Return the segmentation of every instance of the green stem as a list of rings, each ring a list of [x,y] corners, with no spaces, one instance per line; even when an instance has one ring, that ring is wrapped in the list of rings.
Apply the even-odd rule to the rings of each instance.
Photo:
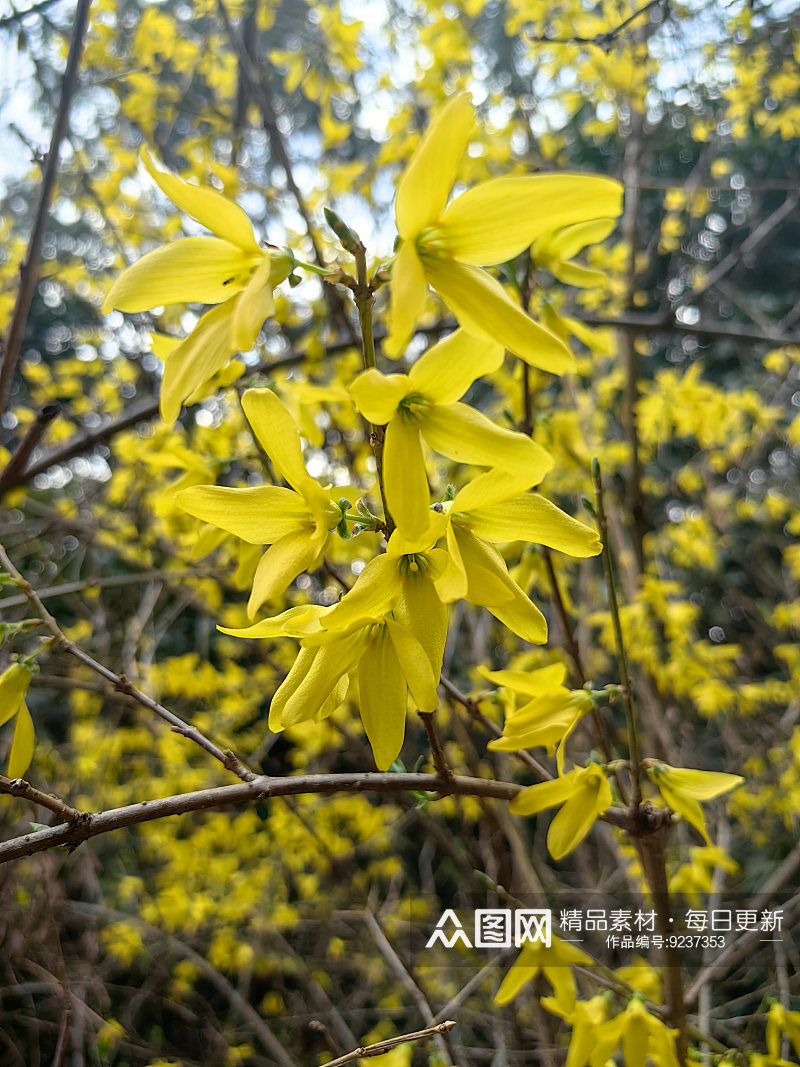
[[[302,269],[321,276],[324,276],[331,273],[330,268],[307,263],[296,259],[294,261],[294,265]]]
[[[616,652],[624,697],[632,786],[632,805],[638,808],[642,801],[640,755],[639,745],[630,680],[625,652],[613,571],[613,564],[609,538],[609,531],[604,506],[602,482],[599,461],[595,457],[592,462],[592,472],[596,502],[597,516],[603,548],[602,555],[615,640]]]

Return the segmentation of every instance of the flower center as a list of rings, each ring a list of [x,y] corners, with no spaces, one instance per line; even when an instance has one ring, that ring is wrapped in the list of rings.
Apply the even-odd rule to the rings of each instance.
[[[430,565],[429,561],[425,555],[421,553],[413,553],[402,556],[399,561],[398,567],[401,577],[406,578],[412,575],[423,574],[429,569]]]
[[[418,235],[416,242],[417,254],[422,262],[439,262],[450,257],[445,234],[441,227],[433,225],[423,228]]]
[[[401,400],[398,406],[398,411],[400,415],[406,422],[415,423],[421,422],[424,417],[428,412],[430,407],[430,402],[421,393],[410,393]]]

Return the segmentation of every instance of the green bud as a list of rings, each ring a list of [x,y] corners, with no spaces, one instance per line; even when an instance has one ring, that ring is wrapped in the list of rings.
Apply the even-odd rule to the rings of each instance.
[[[356,233],[331,209],[326,206],[324,213],[327,223],[336,235],[345,250],[355,255],[358,247],[361,243],[360,239]]]

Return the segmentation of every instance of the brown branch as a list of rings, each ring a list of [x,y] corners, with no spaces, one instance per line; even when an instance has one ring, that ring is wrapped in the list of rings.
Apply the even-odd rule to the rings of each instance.
[[[26,780],[20,778],[12,779],[0,774],[0,793],[9,795],[24,799],[45,808],[58,815],[68,823],[80,822],[84,817],[83,813],[72,807],[55,795],[47,794],[37,789]]]
[[[253,781],[257,776],[250,770],[229,750],[222,750],[196,728],[139,690],[123,675],[117,674],[85,652],[66,637],[55,618],[48,612],[37,593],[12,563],[4,548],[0,545],[0,564],[15,580],[24,593],[58,646],[112,684],[118,691],[131,697],[171,726],[172,730],[197,744],[226,768],[244,781]]]
[[[477,702],[468,697],[445,676],[441,674],[440,683],[452,700],[461,705],[475,721],[480,723],[495,738],[502,736],[502,730],[490,719],[481,712]],[[513,754],[543,781],[551,780],[554,776],[528,752],[524,750],[518,750]]]
[[[657,7],[666,9],[670,0],[647,0],[649,1],[612,29],[595,35],[591,37],[575,36],[557,38],[547,35],[535,36],[526,34],[529,40],[537,43],[554,44],[589,44],[608,50],[621,33],[642,15]]]
[[[159,411],[159,400],[154,400],[126,413],[97,430],[81,436],[45,456],[31,467],[17,473],[5,483],[0,491],[6,492],[21,485],[27,484],[39,475],[47,472],[50,468],[67,462],[100,444],[106,444],[118,434],[141,422],[145,422],[157,416]],[[247,373],[268,372],[301,364],[306,358],[306,352],[293,352],[276,360],[265,360]],[[326,355],[334,355],[352,348],[353,341],[344,339],[326,346]]]
[[[450,780],[454,775],[447,762],[445,754],[435,726],[433,713],[429,713],[418,711],[418,715],[422,722],[429,742],[433,764],[438,775],[445,780]]]
[[[448,1020],[422,1030],[387,1039],[368,1046],[362,1046],[343,1056],[327,1062],[324,1067],[339,1067],[358,1059],[378,1056],[402,1044],[419,1041],[449,1032],[457,1025],[455,1021]]]
[[[358,794],[367,792],[392,793],[415,791],[429,791],[449,795],[476,796],[509,801],[521,791],[522,786],[513,783],[457,776],[445,784],[437,774],[400,774],[365,772],[357,773],[305,775],[279,778],[259,777],[251,781],[148,800],[98,813],[83,813],[80,823],[62,824],[22,836],[0,844],[0,863],[61,846],[73,849],[84,841],[119,829],[176,815],[276,797],[313,794],[324,795],[339,792]]]
[[[174,570],[154,569],[132,574],[116,575],[86,579],[38,589],[37,594],[40,600],[63,596],[92,589],[112,588],[146,583],[155,580],[166,581],[191,578],[223,577],[229,574],[229,568],[196,568]],[[10,608],[24,605],[30,601],[26,594],[0,599],[0,613]]]
[[[56,403],[47,403],[40,409],[5,468],[0,474],[0,497],[5,492],[9,485],[22,474],[32,453],[42,439],[49,425],[60,413],[60,405]]]
[[[662,331],[688,334],[712,338],[727,339],[768,344],[773,346],[794,345],[800,344],[800,335],[791,335],[753,330],[719,322],[691,324],[679,322],[667,316],[643,315],[631,313],[610,316],[576,315],[578,320],[591,327],[621,327],[632,332],[645,333]]]
[[[11,387],[19,356],[23,331],[27,321],[39,272],[42,242],[46,227],[57,176],[60,146],[68,131],[70,107],[77,80],[77,74],[87,26],[91,0],[78,0],[69,52],[49,147],[25,259],[20,268],[20,285],[5,341],[0,370],[0,413],[7,408]]]

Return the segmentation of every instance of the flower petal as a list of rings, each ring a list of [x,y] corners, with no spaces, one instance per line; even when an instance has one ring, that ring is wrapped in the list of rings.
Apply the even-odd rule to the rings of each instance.
[[[191,237],[178,240],[147,253],[119,275],[103,301],[102,309],[105,314],[113,308],[127,312],[137,312],[163,305],[192,302],[214,304],[226,301],[244,287],[254,264],[252,258],[244,255],[241,249],[227,241],[212,237]]]
[[[279,717],[284,728],[313,718],[324,709],[327,701],[342,677],[352,669],[361,657],[366,641],[366,630],[358,630],[330,644],[317,648],[304,676],[287,699]]]
[[[31,670],[20,662],[13,662],[6,669],[0,677],[0,725],[4,724],[17,713],[25,698],[32,674]]]
[[[212,189],[192,185],[171,172],[160,167],[146,149],[142,148],[140,158],[147,171],[165,194],[179,209],[219,236],[250,253],[260,251],[248,216],[236,203]]]
[[[343,630],[362,620],[366,621],[378,619],[386,613],[402,593],[403,584],[399,574],[397,561],[384,554],[373,558],[366,566],[351,589],[324,619],[322,625],[325,630]]]
[[[430,497],[423,450],[418,425],[407,422],[399,416],[391,420],[386,430],[384,449],[384,476],[387,505],[401,535],[412,540],[421,537],[430,526],[430,513],[428,509]]]
[[[266,254],[262,262],[254,272],[245,289],[237,296],[234,310],[232,342],[236,351],[245,352],[252,348],[264,321],[274,314],[275,307],[271,288],[269,284],[270,270],[270,258]]]
[[[462,403],[432,406],[422,419],[421,429],[426,442],[436,451],[460,463],[503,468],[508,471],[524,473],[530,485],[538,483],[552,469],[553,461],[549,454],[526,435],[500,427],[479,412]]]
[[[564,227],[556,232],[544,235],[535,241],[531,251],[535,262],[537,258],[537,254],[540,250],[548,257],[554,257],[564,261],[571,259],[588,245],[600,242],[608,236],[616,225],[616,218],[602,218],[602,217]]]
[[[527,474],[495,468],[479,475],[457,491],[450,507],[452,513],[469,513],[478,508],[487,507],[503,500],[516,497],[527,487]]]
[[[452,260],[426,264],[428,279],[464,328],[471,334],[491,342],[500,342],[513,353],[531,365],[555,374],[565,373],[574,369],[575,363],[572,353],[563,341],[527,316],[510,298],[499,283],[482,269]]]
[[[428,657],[433,672],[436,678],[440,677],[448,622],[447,609],[439,598],[429,571],[429,574],[410,574],[402,583],[402,593],[393,610],[394,619],[410,630],[420,643]]]
[[[166,358],[160,396],[160,412],[163,420],[170,425],[177,419],[182,403],[223,367],[233,355],[231,332],[233,300],[229,300],[205,313],[191,332]]]
[[[565,803],[551,823],[547,837],[547,847],[553,859],[559,860],[575,848],[584,838],[599,815],[611,805],[611,792],[604,775],[600,772],[600,777],[593,773],[591,766],[584,771],[578,771],[579,786]]]
[[[311,668],[319,649],[310,649],[301,647],[295,661],[286,677],[275,693],[270,703],[268,723],[269,730],[273,732],[280,732],[284,729],[283,714],[288,701],[301,685]],[[274,620],[264,620],[265,624]]]
[[[7,773],[9,778],[19,778],[23,777],[31,762],[34,750],[35,739],[33,722],[24,700],[20,705],[18,710],[9,758]]]
[[[298,575],[311,568],[319,555],[319,546],[312,540],[308,531],[298,530],[288,534],[273,544],[260,560],[256,570],[247,609],[249,618],[253,618],[264,602],[283,593],[289,585]]]
[[[491,671],[481,665],[477,669],[479,674],[499,685],[530,696],[538,696],[546,692],[557,691],[562,687],[566,674],[566,665],[562,663],[554,663],[532,671],[503,670]]]
[[[504,348],[500,343],[493,343],[481,338],[476,338],[460,328],[427,350],[413,365],[409,373],[409,378],[412,389],[438,404],[450,404],[460,399],[475,380],[498,369],[503,364]]]
[[[447,561],[444,571],[435,581],[437,594],[443,602],[450,603],[466,597],[468,589],[468,580],[457,538],[452,524],[448,524],[446,533],[447,541]]]
[[[568,775],[528,787],[516,795],[509,803],[509,812],[520,815],[533,815],[549,808],[561,805],[571,796],[575,788],[574,772],[570,772]]]
[[[521,253],[539,236],[572,224],[602,217],[616,217],[621,213],[623,186],[612,179],[592,175],[572,174],[540,174],[521,177],[500,177],[479,184],[456,198],[447,208],[442,225],[450,254],[463,262],[475,265],[491,265],[505,262]]]
[[[248,488],[232,488],[204,485],[198,485],[182,490],[175,495],[176,502],[183,511],[235,535],[252,544],[271,544],[300,529],[310,535],[309,527],[313,522],[308,506],[300,495],[287,488],[272,486],[259,486]]]
[[[409,379],[406,375],[395,374],[385,375],[374,368],[370,368],[357,376],[349,387],[350,395],[358,411],[370,422],[375,425],[385,425],[396,415],[399,403],[411,390]]]
[[[242,408],[258,440],[280,475],[301,495],[306,495],[310,486],[320,488],[307,472],[303,459],[300,436],[289,411],[275,393],[267,388],[247,390],[242,397]]]
[[[361,718],[379,771],[387,770],[400,752],[404,738],[407,703],[407,685],[391,640],[386,627],[380,627],[379,632],[371,637],[359,662],[358,676]]]
[[[490,542],[508,542],[518,540],[544,545],[580,558],[596,555],[603,549],[595,530],[571,517],[540,494],[531,493],[518,496],[511,500],[495,503],[490,507],[478,508],[470,512],[467,520],[470,529],[478,536]]]
[[[316,605],[299,605],[288,609],[273,617],[261,620],[251,626],[243,628],[232,628],[217,626],[219,631],[228,635],[249,639],[266,638],[282,636],[300,637],[305,635],[308,631],[307,625],[309,619],[317,618],[330,610],[330,608]],[[301,622],[306,623],[305,627],[296,625]]]
[[[387,617],[385,624],[393,645],[395,653],[415,704],[420,711],[431,713],[437,710],[439,704],[437,690],[439,679],[433,673],[431,663],[423,646],[409,629],[392,619]]]
[[[395,207],[398,231],[403,238],[413,241],[423,227],[435,223],[444,211],[449,193],[454,183],[458,166],[475,131],[475,115],[469,94],[461,93],[450,99],[431,122],[403,175],[398,186]]]
[[[413,241],[405,241],[395,257],[390,288],[390,304],[388,320],[389,332],[383,343],[383,350],[386,356],[396,360],[402,356],[413,334],[416,325],[423,312],[428,289],[424,271],[415,247]]]
[[[498,620],[524,640],[534,643],[544,643],[547,638],[547,624],[543,615],[508,574],[504,561],[498,552],[491,546],[464,529],[458,529],[457,536],[470,583],[467,596],[470,601],[487,607]],[[507,595],[502,599],[494,595],[494,590],[501,584]],[[487,590],[486,583],[488,577],[492,578],[492,588]]]

